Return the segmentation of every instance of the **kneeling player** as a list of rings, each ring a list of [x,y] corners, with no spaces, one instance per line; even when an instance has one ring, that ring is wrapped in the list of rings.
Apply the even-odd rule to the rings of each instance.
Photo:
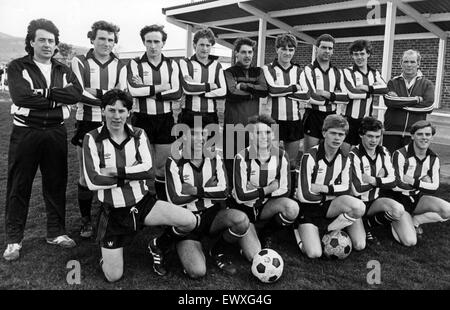
[[[398,235],[403,244],[410,244],[411,230],[408,224],[407,215],[402,204],[390,198],[384,197],[381,192],[395,188],[395,174],[391,162],[391,157],[386,148],[380,145],[383,126],[380,121],[372,117],[364,117],[361,122],[359,132],[361,143],[352,149],[350,153],[350,157],[352,161],[352,187],[353,195],[360,198],[366,205],[366,216],[363,220],[366,232],[366,238],[369,243],[379,243],[371,231],[375,226],[391,224],[392,228]]]
[[[405,209],[408,213],[410,227],[415,228],[415,232],[420,236],[423,232],[421,224],[446,221],[450,218],[450,203],[438,197],[431,196],[438,188],[440,183],[439,178],[439,172],[440,166],[439,157],[429,147],[435,133],[435,127],[428,121],[422,120],[413,124],[410,131],[413,142],[395,151],[393,155],[393,164],[397,181],[397,187],[390,193],[392,198],[402,203]],[[415,233],[407,245],[415,245],[417,241]],[[393,233],[397,240],[401,236],[396,236],[394,231]]]
[[[226,255],[227,244],[236,242],[245,235],[249,227],[249,220],[245,213],[234,209],[223,208],[221,201],[225,202],[228,192],[227,178],[223,161],[218,154],[209,156],[203,152],[208,132],[200,127],[196,128],[192,126],[190,132],[184,133],[183,138],[183,150],[176,156],[169,157],[166,163],[167,196],[171,203],[185,208],[200,218],[200,225],[196,230],[176,242],[176,248],[180,259],[186,273],[192,278],[203,277],[206,273],[206,261],[201,242],[202,237],[209,236],[219,238],[212,247],[209,253],[218,267],[228,274],[233,275],[238,271]]]
[[[365,234],[361,218],[365,211],[365,205],[361,200],[349,195],[350,187],[350,159],[342,152],[341,147],[349,128],[348,122],[340,115],[330,115],[325,118],[322,130],[324,141],[313,147],[303,155],[301,162],[297,193],[301,208],[298,218],[298,231],[294,231],[300,250],[310,258],[316,258],[322,256],[322,249],[319,231],[323,222],[327,224],[326,231],[342,230],[347,227],[347,231],[352,241],[354,250],[362,250],[365,246]]]
[[[194,229],[197,224],[196,217],[188,210],[160,200],[156,200],[154,192],[150,192],[150,181],[154,179],[149,143],[145,133],[142,129],[133,127],[126,123],[132,107],[132,98],[126,93],[120,90],[114,89],[106,93],[102,99],[102,109],[105,119],[105,125],[88,133],[85,137],[83,143],[83,169],[89,190],[97,191],[98,200],[102,203],[102,210],[100,215],[97,239],[100,243],[102,255],[102,268],[107,280],[111,282],[119,280],[123,274],[123,247],[131,242],[138,230],[144,226],[166,225],[171,226],[174,234],[185,235]]]
[[[232,193],[236,202],[235,207],[245,212],[251,221],[249,232],[240,241],[244,255],[248,260],[252,260],[255,254],[261,250],[261,244],[256,232],[255,223],[266,224],[260,233],[264,248],[271,248],[271,236],[278,227],[292,225],[299,212],[298,204],[293,200],[288,198],[290,190],[289,161],[285,152],[275,147],[272,140],[274,136],[271,126],[276,123],[269,115],[259,115],[249,119],[250,131],[250,146],[238,153],[234,160],[234,185]]]

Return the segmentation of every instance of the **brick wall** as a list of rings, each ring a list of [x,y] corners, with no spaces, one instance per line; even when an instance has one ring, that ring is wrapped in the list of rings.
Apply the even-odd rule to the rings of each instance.
[[[422,59],[420,68],[423,74],[435,84],[436,79],[437,61],[438,55],[439,39],[423,39],[421,40],[398,40],[394,42],[394,52],[392,64],[392,76],[399,75],[401,71],[400,63],[403,52],[408,49],[416,49],[421,53]],[[444,70],[444,81],[442,89],[441,104],[441,108],[445,110],[450,110],[450,39],[447,43],[446,62]],[[335,47],[334,53],[332,58],[332,62],[339,67],[346,67],[352,64],[352,60],[348,53],[348,47],[350,43],[338,43]],[[303,66],[311,61],[312,49],[311,45],[300,44],[297,49],[293,61]],[[372,41],[373,49],[373,55],[369,60],[369,64],[381,71],[383,48],[383,41]],[[274,45],[275,39],[268,39],[266,42],[266,48],[265,63],[271,62],[276,56]],[[256,60],[256,54],[254,59]]]

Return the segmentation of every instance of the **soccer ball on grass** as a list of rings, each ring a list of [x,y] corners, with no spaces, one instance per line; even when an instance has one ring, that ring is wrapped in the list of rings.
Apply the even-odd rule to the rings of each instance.
[[[276,281],[281,277],[283,270],[284,264],[283,260],[279,254],[275,251],[271,249],[263,249],[255,255],[253,259],[251,268],[253,275],[261,281],[265,283],[272,283]]]

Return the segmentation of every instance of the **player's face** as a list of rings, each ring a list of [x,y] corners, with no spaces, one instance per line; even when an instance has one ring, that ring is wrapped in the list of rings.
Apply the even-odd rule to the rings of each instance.
[[[368,151],[373,152],[379,144],[381,139],[381,134],[382,136],[381,130],[377,130],[379,131],[367,131],[364,135],[360,135],[361,139],[361,142],[364,148]]]
[[[29,41],[34,50],[34,57],[38,60],[47,61],[51,59],[54,54],[56,47],[56,43],[54,34],[42,29],[37,29],[34,41]]]
[[[258,150],[266,150],[271,147],[274,136],[271,127],[266,124],[262,123],[258,123],[254,125],[252,137],[253,142]]]
[[[251,64],[253,57],[253,49],[251,46],[247,45],[243,45],[239,48],[241,49],[237,52],[235,52],[236,57],[236,61],[240,63],[245,67],[249,67]]]
[[[96,36],[96,37],[92,42],[92,43],[94,47],[94,52],[98,55],[102,57],[109,56],[112,51],[115,44],[115,35],[113,32],[109,32],[104,30],[98,30]]]
[[[200,38],[197,42],[197,44],[194,44],[195,52],[196,55],[198,59],[202,59],[203,60],[208,59],[208,58],[210,54],[212,45],[207,38]]]
[[[126,123],[126,121],[130,113],[127,109],[123,104],[122,100],[118,100],[112,105],[107,105],[104,110],[103,113],[105,117],[107,128],[112,131],[117,131],[123,129]]]
[[[361,51],[353,51],[352,53],[352,57],[355,64],[360,68],[364,68],[367,66],[367,62],[370,55],[370,53],[369,55],[365,49]]]
[[[277,49],[277,53],[278,57],[277,59],[280,64],[289,64],[291,61],[294,55],[295,51],[295,47],[289,46],[283,46],[285,47],[280,47]]]
[[[425,127],[421,129],[419,129],[412,135],[412,139],[414,142],[415,147],[421,150],[425,150],[428,149],[433,139],[432,128],[430,127]]]
[[[158,31],[153,31],[155,32],[148,32],[144,37],[144,44],[146,48],[147,55],[152,58],[155,58],[160,56],[165,43],[162,40],[162,33]]]
[[[317,59],[322,62],[330,61],[333,54],[333,49],[334,45],[333,42],[329,41],[321,41],[319,47],[317,47]]]
[[[202,158],[203,150],[203,146],[206,141],[206,132],[200,128],[201,129],[194,129],[191,130],[191,137],[190,135],[191,143],[191,150],[192,152],[191,157],[192,155],[194,159],[200,159]]]
[[[417,73],[419,66],[419,65],[416,54],[407,54],[403,57],[402,62],[402,70],[405,75],[410,76],[415,76]]]
[[[336,149],[337,150],[342,144],[345,138],[346,134],[344,129],[338,128],[331,128],[324,132],[323,133],[325,145],[332,149]]]

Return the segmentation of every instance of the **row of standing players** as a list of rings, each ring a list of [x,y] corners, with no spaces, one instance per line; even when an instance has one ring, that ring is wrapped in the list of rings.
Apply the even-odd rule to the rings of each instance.
[[[111,88],[127,88],[134,98],[132,124],[147,132],[151,161],[156,175],[155,186],[158,197],[163,197],[167,187],[170,199],[177,199],[169,193],[166,163],[174,137],[170,134],[174,122],[171,108],[173,100],[179,99],[184,89],[185,103],[177,121],[193,126],[194,116],[201,116],[203,126],[209,123],[218,124],[216,99],[226,98],[224,124],[248,124],[248,117],[259,114],[259,98],[269,95],[273,117],[277,122],[281,141],[291,162],[284,168],[293,172],[304,128],[304,145],[306,151],[324,138],[322,125],[325,118],[341,107],[350,124],[350,137],[358,138],[358,126],[364,116],[371,115],[373,96],[383,94],[387,106],[384,145],[390,140],[395,149],[408,142],[410,125],[430,113],[433,100],[433,85],[417,71],[421,55],[415,51],[406,51],[402,60],[402,75],[394,78],[386,85],[377,71],[366,65],[372,51],[369,42],[362,40],[355,42],[349,49],[355,65],[341,71],[330,63],[335,39],[328,35],[321,35],[316,42],[317,59],[303,70],[291,62],[297,43],[295,36],[280,35],[276,40],[277,60],[261,69],[251,66],[255,42],[248,39],[238,39],[235,44],[236,65],[224,71],[217,59],[208,53],[215,42],[213,32],[208,29],[199,30],[194,37],[195,55],[178,63],[163,56],[161,52],[167,38],[162,26],[144,26],[140,34],[147,51],[141,58],[131,60],[127,67],[110,52],[117,41],[118,27],[103,21],[94,23],[88,35],[94,47],[85,55],[75,57],[72,63],[73,73],[66,68],[59,68],[62,76],[48,75],[48,62],[52,72],[59,66],[52,59],[48,46],[57,43],[57,36],[46,20],[36,20],[27,47],[30,55],[11,63],[9,76],[14,118],[13,136],[25,136],[30,129],[39,127],[60,129],[61,116],[66,116],[66,104],[77,103],[77,131],[71,142],[80,146],[86,133],[100,126],[106,105],[104,95]],[[197,226],[196,231],[209,230],[221,236],[211,251],[212,256],[219,267],[232,273],[235,269],[224,254],[223,247],[230,241],[238,239],[245,244],[244,255],[250,259],[258,246],[256,231],[248,234],[242,214],[253,220],[258,216],[272,220],[268,227],[291,224],[299,215],[291,201],[286,209],[279,202],[258,212],[253,202],[239,213],[236,209],[216,210],[211,208],[216,197],[203,189],[191,188],[183,178],[173,192],[184,198],[178,201],[193,213],[177,207],[177,215],[152,215],[151,225],[168,225],[172,227],[148,245],[153,257],[155,270],[164,274],[162,247],[181,237],[185,238],[177,247],[187,273],[194,277],[206,272],[197,236],[186,238],[186,232]],[[93,235],[90,216],[93,193],[87,187],[95,188],[104,210],[100,218],[98,236],[102,243],[103,270],[110,281],[120,277],[124,267],[120,249],[130,241],[123,234],[123,226],[110,224],[132,216],[132,228],[136,229],[136,213],[146,225],[144,214],[160,210],[155,201],[143,203],[129,178],[142,177],[142,171],[134,172],[144,162],[139,151],[139,157],[132,161],[133,173],[127,172],[128,168],[104,165],[118,156],[128,163],[127,143],[137,137],[134,130],[124,126],[127,138],[118,143],[111,139],[111,129],[104,126],[96,131],[99,135],[94,141],[84,140],[92,148],[106,137],[110,138],[112,152],[99,152],[103,157],[96,162],[100,188],[87,184],[82,148],[78,148],[80,167],[79,202],[83,224],[81,236]],[[5,259],[18,259],[26,216],[22,211],[29,209],[26,201],[10,202],[9,198],[18,192],[14,181],[20,174],[29,176],[31,171],[46,165],[36,156],[34,167],[26,167],[27,171],[19,171],[9,164],[6,227],[8,246],[4,254]],[[53,204],[46,201],[49,224],[47,242],[69,247],[76,245],[64,232],[65,200],[59,195]],[[272,205],[261,203],[281,189],[279,182],[261,184],[249,181],[249,186],[244,187],[243,197],[256,199],[256,205]],[[329,188],[309,188],[313,203],[324,203],[336,193],[328,172],[322,180]],[[298,231],[306,254],[311,257],[318,256],[317,239],[310,239],[310,224]],[[329,215],[344,223],[356,219],[358,214],[347,210]],[[233,176],[233,158],[225,158],[227,176]],[[67,158],[65,170],[53,169],[65,174],[65,181],[59,174],[52,182],[67,183]],[[9,161],[16,160],[21,150],[13,146],[13,152],[10,147]],[[216,188],[218,180],[214,178],[204,182],[203,186]],[[136,203],[152,207],[142,213],[135,207]],[[61,163],[61,153],[46,160]],[[323,142],[316,148],[320,157],[326,147]],[[46,109],[58,114],[59,118],[42,113]],[[263,168],[261,175],[267,179],[273,176]],[[386,212],[385,218],[396,219],[397,214]],[[55,195],[44,188],[44,198]],[[306,110],[301,122],[300,110],[305,104]],[[330,163],[325,155],[323,162],[328,170]],[[28,74],[28,81],[22,73],[24,68]],[[36,106],[45,102],[45,109]],[[350,146],[359,143],[348,140]],[[193,179],[196,169],[190,169]],[[207,229],[201,223],[210,223]],[[233,155],[239,152],[234,146]],[[259,120],[256,127],[264,125]],[[441,219],[448,218],[441,212]],[[354,243],[360,247],[363,241]]]

